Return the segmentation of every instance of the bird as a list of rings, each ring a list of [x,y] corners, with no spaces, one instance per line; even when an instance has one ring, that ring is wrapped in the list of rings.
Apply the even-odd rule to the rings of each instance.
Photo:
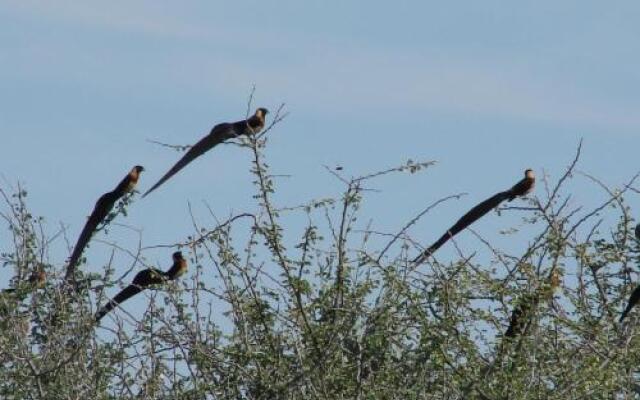
[[[247,135],[259,133],[264,127],[265,123],[265,117],[269,111],[263,107],[257,109],[253,115],[248,119],[230,123],[221,123],[214,126],[208,135],[204,137],[191,147],[181,159],[177,161],[166,174],[146,192],[141,197],[145,197],[181,170],[196,158],[204,154],[212,148],[226,140],[238,137],[242,135]]]
[[[623,311],[619,320],[621,324],[631,310],[640,300],[640,285],[635,288],[630,297],[627,305],[624,311]]]
[[[636,239],[640,241],[640,224],[637,224],[635,228],[635,235]]]
[[[504,336],[507,337],[512,338],[525,332],[527,319],[526,316],[530,314],[531,309],[537,306],[538,300],[537,296],[534,293],[523,297],[513,310],[508,328],[505,332]]]
[[[483,216],[491,210],[499,205],[506,197],[506,192],[500,192],[480,203],[475,206],[464,215],[450,228],[434,243],[419,256],[412,261],[415,263],[421,263],[427,256],[432,254],[443,245],[451,238],[464,229]]]
[[[33,289],[41,289],[45,287],[46,281],[46,274],[43,267],[37,267],[29,277],[28,282],[28,286]],[[17,289],[13,288],[9,288],[2,291],[4,293],[15,293]]]
[[[553,268],[549,275],[546,284],[537,288],[535,292],[524,296],[518,304],[513,310],[508,328],[503,336],[511,338],[526,333],[530,321],[531,313],[538,305],[541,299],[548,300],[552,298],[556,288],[560,286],[561,282],[560,274],[557,268]]]
[[[514,198],[523,196],[531,192],[535,185],[535,175],[533,169],[527,169],[524,174],[524,178],[507,191],[509,195],[507,199],[510,203]]]
[[[36,288],[40,289],[44,287],[46,283],[46,274],[43,268],[38,268],[33,272],[29,278],[29,283],[35,288]]]
[[[535,178],[533,170],[527,168],[524,178],[509,189],[505,191],[499,192],[475,206],[465,214],[436,241],[411,262],[415,264],[421,264],[427,257],[431,255],[443,245],[451,238],[466,228],[496,207],[505,200],[512,201],[516,197],[526,195],[532,191],[535,183]]]
[[[153,285],[158,285],[170,280],[174,280],[185,273],[187,269],[187,262],[179,250],[172,255],[173,263],[169,270],[165,272],[154,268],[145,269],[137,273],[131,284],[127,286],[97,312],[95,316],[95,321],[98,322],[115,307],[149,287]]]
[[[76,265],[91,237],[98,226],[107,216],[114,206],[117,201],[125,195],[133,190],[139,179],[141,172],[145,170],[142,166],[136,165],[130,171],[120,182],[113,191],[103,194],[97,201],[92,212],[87,221],[77,241],[69,261],[65,279],[68,279],[74,275]]]

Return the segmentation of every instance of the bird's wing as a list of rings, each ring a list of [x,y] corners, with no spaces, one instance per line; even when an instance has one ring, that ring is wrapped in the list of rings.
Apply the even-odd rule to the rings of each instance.
[[[206,136],[199,141],[192,147],[187,152],[164,176],[145,193],[142,197],[146,196],[153,191],[195,159],[225,140],[235,136],[232,124],[219,124],[213,128],[209,135]]]
[[[131,180],[131,177],[128,173],[119,183],[113,192],[117,196],[116,200],[124,196],[127,192],[129,188]]]
[[[485,200],[475,206],[464,215],[451,227],[434,243],[418,257],[413,260],[414,263],[421,263],[427,257],[432,254],[443,245],[451,238],[461,231],[465,229],[474,222],[496,207],[502,202],[509,197],[510,193],[508,190],[504,192],[500,192]]]
[[[73,274],[76,265],[91,237],[93,233],[101,221],[103,221],[115,204],[116,198],[115,199],[112,191],[101,196],[97,202],[92,213],[88,219],[77,241],[69,261],[66,277],[67,279]]]
[[[511,201],[520,196],[526,195],[535,182],[527,178],[524,178],[515,184],[512,188],[508,190],[509,194],[508,200]]]
[[[156,284],[160,284],[165,281],[163,272],[154,268],[150,268],[141,271],[133,278],[132,284],[140,287],[145,288],[151,285]]]
[[[95,319],[97,323],[107,314],[113,309],[120,304],[139,293],[144,289],[139,286],[133,284],[126,287],[121,291],[112,299],[96,313]]]

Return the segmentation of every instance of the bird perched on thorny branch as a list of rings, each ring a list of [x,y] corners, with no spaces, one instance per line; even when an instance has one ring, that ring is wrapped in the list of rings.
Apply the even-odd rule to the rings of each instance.
[[[67,280],[71,278],[74,274],[77,263],[90,239],[97,227],[108,215],[118,200],[134,189],[144,168],[141,166],[137,165],[124,177],[113,191],[103,194],[97,201],[92,212],[87,221],[77,241],[69,261],[65,278]]]
[[[631,295],[629,299],[628,303],[624,311],[622,313],[619,321],[621,324],[628,314],[632,309],[640,300],[640,284],[634,290]],[[635,235],[637,240],[640,241],[640,223],[635,228]]]
[[[183,257],[182,253],[178,251],[172,254],[173,264],[169,270],[165,272],[157,269],[151,268],[143,270],[136,274],[131,284],[127,286],[97,312],[95,318],[96,322],[98,322],[115,307],[149,287],[153,285],[158,285],[170,280],[174,280],[186,272],[187,268],[187,262]]]
[[[507,201],[513,201],[516,197],[520,197],[525,195],[529,193],[534,189],[535,183],[535,175],[532,169],[526,169],[524,178],[507,191],[508,195]]]
[[[506,337],[512,338],[518,335],[523,335],[527,332],[531,319],[533,313],[536,309],[541,300],[551,300],[556,289],[561,284],[561,279],[558,271],[555,267],[550,273],[546,283],[537,289],[535,292],[523,297],[520,301],[514,308],[511,317],[509,326],[504,335]]]
[[[31,274],[28,280],[28,286],[33,289],[40,289],[44,287],[46,283],[46,274],[42,266],[40,266]],[[2,291],[5,293],[13,293],[17,290],[14,288],[10,288]]]
[[[527,168],[524,178],[517,183],[508,190],[496,194],[480,203],[475,206],[464,215],[435,242],[420,255],[413,260],[413,264],[421,264],[427,257],[431,255],[451,238],[496,207],[505,200],[511,201],[517,197],[526,195],[533,190],[535,183],[535,176],[533,170]]]
[[[29,278],[29,283],[32,287],[41,289],[45,286],[46,282],[46,274],[43,268],[39,267],[33,272]]]
[[[264,128],[265,122],[265,117],[268,112],[267,108],[258,108],[250,118],[232,123],[222,123],[213,127],[208,135],[203,138],[190,148],[182,158],[155,184],[141,197],[145,197],[186,166],[196,158],[202,155],[224,141],[244,135],[256,134]]]

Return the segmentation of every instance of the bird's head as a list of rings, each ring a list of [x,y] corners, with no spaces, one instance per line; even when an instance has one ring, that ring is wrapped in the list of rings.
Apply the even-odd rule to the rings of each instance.
[[[260,118],[264,118],[269,112],[266,108],[261,108],[263,107],[256,109],[255,115]]]
[[[137,173],[139,173],[145,170],[143,166],[137,165],[133,168]]]
[[[173,258],[174,264],[168,274],[170,275],[170,279],[175,279],[180,276],[184,274],[187,270],[187,261],[183,257],[181,251],[176,251],[178,252],[173,253]]]
[[[533,170],[532,169],[529,169],[525,170],[525,177],[529,179],[535,179],[535,175]]]

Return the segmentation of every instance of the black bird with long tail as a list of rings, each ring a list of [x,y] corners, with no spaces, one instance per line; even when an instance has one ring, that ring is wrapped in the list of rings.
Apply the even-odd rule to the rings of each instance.
[[[420,255],[413,260],[413,264],[421,264],[427,257],[431,255],[443,245],[451,238],[506,200],[511,201],[518,197],[523,196],[529,193],[533,190],[535,183],[535,176],[533,170],[527,168],[524,178],[518,182],[508,190],[496,194],[480,203],[475,206],[464,215],[435,242]]]
[[[106,218],[118,200],[134,189],[144,168],[141,166],[137,165],[124,177],[113,191],[103,194],[97,201],[92,212],[87,221],[75,245],[67,267],[65,279],[68,280],[73,276],[78,262],[85,248],[99,224]]]
[[[160,285],[170,280],[174,280],[186,272],[187,268],[187,262],[183,257],[182,253],[178,251],[172,254],[173,264],[169,270],[165,272],[157,269],[151,268],[143,270],[136,274],[131,284],[122,290],[96,313],[95,318],[96,322],[98,322],[113,309],[127,300],[132,297],[153,285]]]
[[[186,166],[196,158],[202,155],[224,141],[230,139],[243,135],[249,135],[258,133],[264,128],[265,122],[265,117],[268,112],[267,108],[258,108],[250,118],[232,123],[222,123],[213,127],[208,135],[203,138],[190,148],[182,158],[155,184],[142,196],[145,197]]]

